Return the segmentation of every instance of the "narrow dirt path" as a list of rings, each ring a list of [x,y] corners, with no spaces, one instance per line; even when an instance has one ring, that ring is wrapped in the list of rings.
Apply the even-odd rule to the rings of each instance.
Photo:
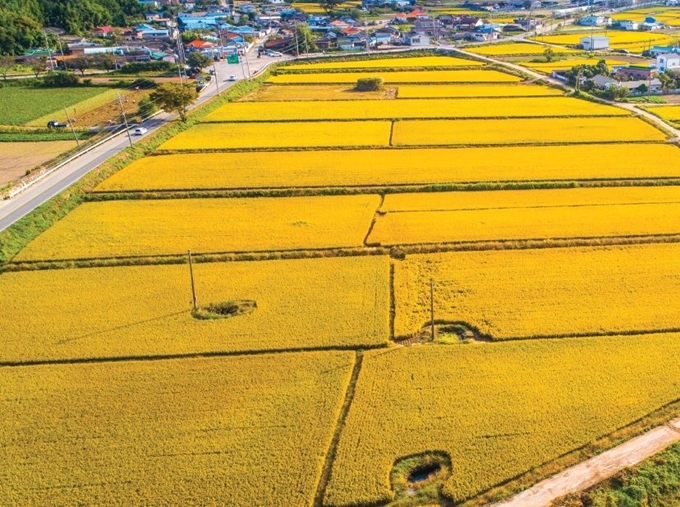
[[[555,500],[569,494],[581,491],[593,486],[627,468],[635,465],[660,452],[675,443],[680,441],[680,416],[666,424],[655,428],[622,444],[561,472],[535,485],[521,493],[506,501],[494,504],[490,507],[545,507]]]

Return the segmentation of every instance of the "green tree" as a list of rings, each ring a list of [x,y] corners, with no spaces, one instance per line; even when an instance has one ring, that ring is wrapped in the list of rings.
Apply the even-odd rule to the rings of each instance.
[[[616,101],[628,97],[630,93],[628,88],[624,87],[620,85],[612,85],[606,90],[605,95],[608,99]]]
[[[46,71],[46,62],[47,60],[45,56],[34,59],[31,63],[31,69],[34,74],[36,78],[42,73]]]
[[[42,38],[41,26],[40,22],[30,16],[21,13],[21,10],[15,11],[8,8],[0,7],[0,54],[5,55],[17,55],[21,54],[31,47],[38,47]]]
[[[143,98],[139,101],[138,108],[138,115],[143,119],[147,118],[160,109],[157,104],[151,100],[148,96]]]
[[[213,59],[206,55],[202,53],[194,51],[187,57],[187,63],[190,67],[201,70],[212,65]]]
[[[321,7],[328,13],[330,13],[335,10],[338,6],[344,2],[344,0],[321,0],[320,3]]]
[[[296,35],[295,39],[297,43],[297,53],[307,53],[319,51],[316,45],[314,41],[314,37],[309,27],[306,23],[301,23],[296,25]]]
[[[189,84],[165,83],[158,86],[150,95],[150,99],[166,112],[179,114],[181,121],[186,121],[186,115],[188,108],[197,98],[198,94],[193,86]]]
[[[543,54],[546,61],[547,62],[552,62],[555,56],[555,53],[553,49],[549,47],[544,50]]]
[[[92,57],[86,56],[83,55],[72,59],[69,62],[69,67],[80,72],[82,77],[84,76],[85,70],[94,66],[94,61]]]
[[[8,72],[13,68],[15,64],[15,59],[10,56],[0,56],[0,74],[2,75],[4,80],[6,80]]]
[[[93,64],[100,68],[104,70],[111,70],[115,69],[117,63],[117,59],[115,55],[111,53],[99,53],[94,55],[93,60]]]

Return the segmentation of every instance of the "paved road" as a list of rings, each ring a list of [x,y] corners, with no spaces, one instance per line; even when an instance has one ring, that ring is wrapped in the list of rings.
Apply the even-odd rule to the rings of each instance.
[[[667,424],[657,427],[652,430],[579,464],[569,468],[541,482],[519,494],[507,501],[495,504],[491,507],[541,507],[548,506],[554,501],[569,494],[585,490],[613,476],[626,468],[636,465],[658,453],[675,443],[680,441],[680,418],[676,418]]]
[[[11,199],[0,202],[0,231],[4,230],[39,206],[60,193],[76,182],[86,174],[130,145],[125,132],[120,132],[116,137],[65,165],[29,188]],[[252,48],[248,56],[248,65],[234,64],[228,64],[224,61],[216,63],[216,76],[211,84],[203,90],[194,107],[202,104],[216,95],[218,85],[220,93],[236,83],[226,80],[232,75],[237,77],[237,82],[247,77],[248,69],[253,76],[276,61],[276,58],[267,57],[257,58]],[[176,116],[162,113],[146,121],[142,124],[151,133],[176,118]],[[137,142],[144,138],[140,136],[132,136],[133,142]]]

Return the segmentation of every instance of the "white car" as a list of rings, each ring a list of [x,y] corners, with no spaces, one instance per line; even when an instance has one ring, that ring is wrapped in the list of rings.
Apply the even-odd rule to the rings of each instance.
[[[135,128],[133,132],[134,135],[143,135],[148,132],[148,129],[144,127],[137,127],[139,128]]]
[[[271,50],[266,50],[265,53],[267,56],[274,57],[279,57],[283,56],[283,54],[279,52]]]
[[[235,75],[230,75],[227,80],[228,81],[236,81],[237,79]]]

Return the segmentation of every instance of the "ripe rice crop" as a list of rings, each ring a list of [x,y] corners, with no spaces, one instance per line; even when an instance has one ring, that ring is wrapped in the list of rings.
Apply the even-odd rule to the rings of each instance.
[[[485,145],[559,143],[561,144],[587,142],[659,141],[665,139],[665,134],[637,118],[627,117],[619,118],[570,118],[459,120],[408,120],[396,122],[393,131],[393,145]]]
[[[658,107],[645,107],[645,109],[654,114],[658,116],[669,123],[678,126],[680,125],[680,106],[660,106]]]
[[[388,195],[383,210],[388,213],[379,217],[368,239],[368,243],[386,245],[478,241],[496,241],[563,238],[588,238],[680,234],[680,187],[629,187],[625,188],[598,188],[465,192],[461,192]]]
[[[291,4],[291,8],[301,11],[307,14],[324,14],[327,12],[319,3],[303,2],[294,3]],[[336,9],[342,9],[349,10],[354,9],[360,7],[361,3],[359,2],[347,1],[349,2],[344,2],[334,7]]]
[[[680,177],[680,150],[671,144],[650,144],[641,149],[640,145],[605,144],[590,145],[440,149],[427,149],[272,152],[181,154],[147,157],[136,161],[100,184],[94,191],[271,188],[373,185],[377,186],[411,184],[568,180]],[[427,160],[427,171],[421,171],[420,165]],[[527,163],[528,157],[541,163]]]
[[[353,72],[305,74],[282,74],[270,77],[268,82],[276,84],[336,84],[355,83],[358,79],[370,77],[381,77],[386,84],[405,83],[444,83],[457,82],[466,83],[520,82],[521,78],[493,70],[478,70],[447,70],[425,71],[391,71],[369,72]]]
[[[420,68],[433,67],[450,67],[473,66],[481,66],[485,64],[475,60],[459,58],[448,56],[421,56],[419,57],[389,58],[348,61],[334,61],[315,63],[303,63],[282,67],[282,70],[313,70],[342,69],[348,69],[385,68],[390,69],[414,67]]]
[[[0,440],[3,444],[3,467],[0,494],[7,505],[212,505],[225,504],[235,505],[310,506],[353,366],[352,352],[328,352],[182,360],[4,368],[0,374],[3,392]]]
[[[357,119],[368,120],[406,118],[467,118],[512,117],[608,116],[615,115],[626,116],[630,114],[627,110],[615,107],[569,97],[521,97],[517,98],[431,99],[407,101],[383,100],[343,101],[333,101],[320,104],[313,102],[244,102],[227,104],[207,116],[204,121],[211,122],[322,120],[330,119],[349,120]]]
[[[521,62],[519,64],[530,69],[546,73],[549,73],[557,69],[570,69],[575,66],[580,65],[587,65],[594,66],[598,64],[601,59],[597,58],[591,58],[589,59],[581,58],[570,59],[547,62]],[[614,66],[624,66],[628,65],[628,62],[612,59],[606,59],[605,62],[610,68]]]
[[[84,358],[160,356],[214,352],[233,352],[378,345],[386,343],[389,333],[389,267],[387,257],[356,257],[193,264],[198,306],[234,300],[253,300],[258,306],[252,313],[219,320],[199,320],[191,316],[192,297],[188,265],[167,265],[72,269],[5,273],[0,276],[0,323],[3,339],[0,343],[0,361],[22,361]]]
[[[311,147],[361,146],[387,146],[392,123],[383,121],[366,121],[364,122],[320,122],[288,123],[284,125],[278,123],[228,124],[199,124],[165,142],[159,149],[164,150],[238,149],[267,148]]]
[[[382,505],[393,499],[388,477],[396,459],[434,449],[447,453],[452,461],[452,475],[444,482],[443,492],[456,501],[464,500],[593,441],[635,421],[677,399],[678,379],[680,375],[680,334],[661,334],[647,336],[541,340],[511,343],[408,347],[367,353],[351,408],[342,433],[326,497],[327,505]]]
[[[17,256],[17,260],[79,259],[105,257],[181,254],[190,249],[196,253],[326,248],[360,246],[379,203],[379,197],[375,195],[350,196],[235,199],[196,199],[124,201],[109,201],[83,204],[31,243]]]
[[[508,85],[501,84],[493,85],[471,85],[402,85],[398,87],[398,98],[402,99],[415,98],[447,98],[470,97],[508,97],[531,96],[559,96],[563,95],[563,91],[545,86],[512,84]]]
[[[607,32],[601,31],[592,33],[588,32],[570,33],[550,35],[534,37],[534,39],[543,41],[547,43],[559,45],[579,45],[582,38],[590,36],[607,36],[610,40],[610,46],[614,48],[625,49],[632,51],[640,51],[648,49],[654,45],[671,45],[676,39],[663,33],[632,31],[622,31],[608,30]]]
[[[240,101],[259,101],[263,102],[274,101],[289,101],[293,100],[302,101],[354,100],[358,100],[388,98],[393,88],[386,88],[380,91],[368,92],[359,92],[354,90],[352,86],[348,85],[270,85],[264,84]]]
[[[543,54],[546,48],[546,46],[540,44],[522,43],[511,43],[507,44],[495,44],[484,46],[469,47],[468,52],[475,53],[482,55],[497,56],[535,54]],[[580,51],[567,48],[553,48],[556,54],[568,54],[579,53]]]
[[[467,252],[408,256],[405,261],[396,263],[395,278],[395,294],[396,302],[395,335],[408,335],[420,329],[430,317],[429,279],[435,279],[435,314],[437,319],[466,322],[496,339],[665,330],[679,328],[680,310],[667,302],[680,299],[680,244],[650,244],[621,247],[569,248]]]

